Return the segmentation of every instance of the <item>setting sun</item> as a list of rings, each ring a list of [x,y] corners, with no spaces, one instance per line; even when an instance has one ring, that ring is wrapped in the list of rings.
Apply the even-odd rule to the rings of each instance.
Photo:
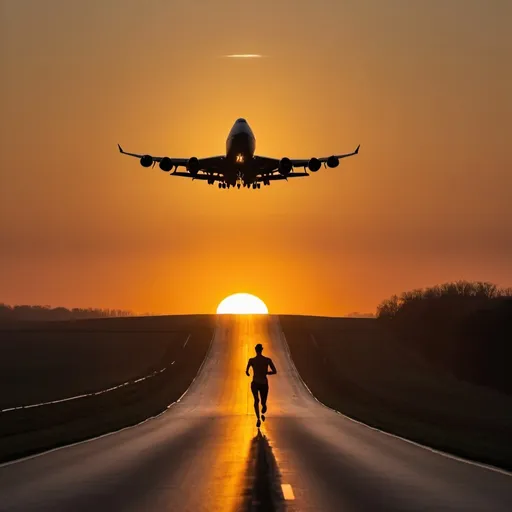
[[[238,293],[227,297],[221,301],[217,309],[217,314],[268,314],[268,308],[262,300],[253,295],[245,293]]]

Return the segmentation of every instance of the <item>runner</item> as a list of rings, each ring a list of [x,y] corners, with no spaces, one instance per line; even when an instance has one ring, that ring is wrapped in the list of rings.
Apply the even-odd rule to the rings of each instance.
[[[254,397],[254,407],[257,419],[256,426],[259,428],[261,424],[260,418],[259,401],[260,396],[262,405],[261,414],[261,420],[265,421],[265,414],[267,411],[267,400],[269,387],[268,384],[267,375],[275,375],[277,371],[271,359],[262,355],[263,347],[260,343],[255,346],[256,356],[249,359],[246,369],[246,375],[250,377],[249,370],[252,366],[253,372],[253,379],[251,385],[251,390]],[[267,371],[270,366],[271,371]]]

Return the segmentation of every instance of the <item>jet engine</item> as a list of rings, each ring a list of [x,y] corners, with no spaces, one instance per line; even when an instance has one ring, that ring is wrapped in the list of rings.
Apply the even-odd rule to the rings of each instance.
[[[327,160],[327,162],[326,162],[328,167],[333,168],[337,167],[339,164],[339,159],[334,156],[330,156]]]
[[[153,158],[149,155],[143,155],[140,160],[140,164],[144,167],[150,167],[153,163]]]
[[[280,161],[278,170],[281,175],[286,176],[291,172],[293,166],[291,161],[288,157],[283,157]]]
[[[173,161],[168,157],[165,157],[160,161],[159,166],[162,171],[167,172],[171,171],[173,169],[174,165]]]
[[[309,160],[308,167],[311,172],[316,172],[320,169],[321,165],[321,162],[316,158],[312,158]]]
[[[187,166],[187,170],[191,173],[189,174],[195,175],[198,173],[199,169],[199,162],[197,157],[191,157],[188,161]]]

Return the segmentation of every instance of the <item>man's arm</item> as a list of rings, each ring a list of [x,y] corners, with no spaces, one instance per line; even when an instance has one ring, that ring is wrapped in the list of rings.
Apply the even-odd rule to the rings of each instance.
[[[247,376],[250,376],[249,371],[250,366],[251,368],[252,363],[251,359],[249,359],[247,364],[246,371],[247,372],[245,372]]]
[[[275,375],[277,372],[277,370],[272,360],[269,357],[268,363],[271,369],[271,371],[266,373],[268,374],[266,375]]]

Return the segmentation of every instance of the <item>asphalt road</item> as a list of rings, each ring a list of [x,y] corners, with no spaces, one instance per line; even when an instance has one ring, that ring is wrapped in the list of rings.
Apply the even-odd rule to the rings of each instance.
[[[208,356],[199,374],[183,398],[165,413],[136,427],[0,467],[0,510],[5,511],[182,511],[278,510],[359,511],[398,510],[403,511],[512,511],[512,476],[503,472],[457,460],[361,425],[319,404],[303,385],[289,357],[287,347],[277,319],[263,317],[221,318]],[[269,410],[259,435],[256,427],[249,381],[244,372],[247,359],[253,355],[253,346],[263,342],[265,354],[274,360],[279,374],[270,378]]]

